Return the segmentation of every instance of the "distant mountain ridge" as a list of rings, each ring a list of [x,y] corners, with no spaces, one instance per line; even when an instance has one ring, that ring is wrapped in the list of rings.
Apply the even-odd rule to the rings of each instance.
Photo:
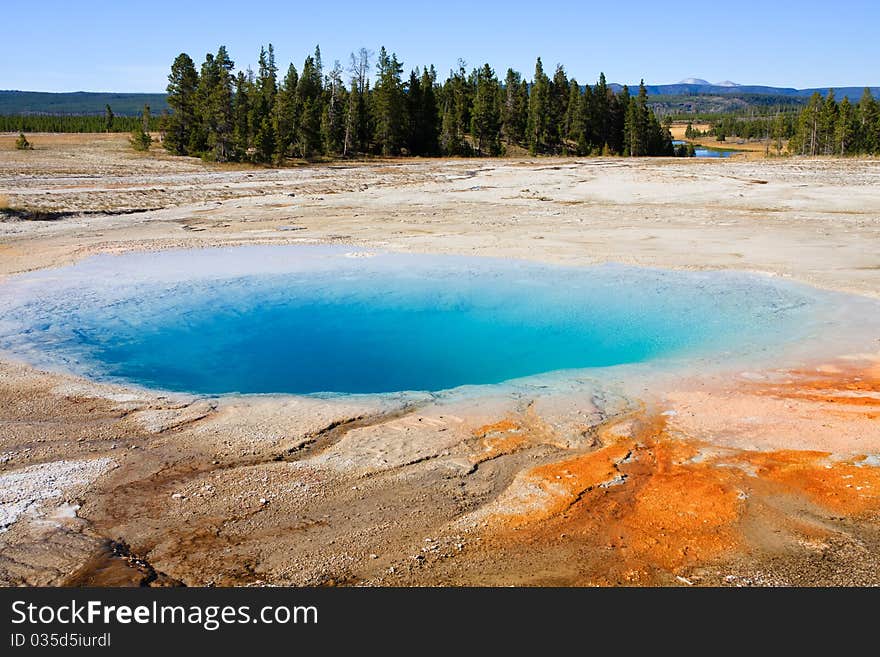
[[[713,95],[730,95],[753,94],[799,98],[807,98],[817,91],[823,95],[827,94],[829,88],[834,89],[835,95],[838,99],[848,96],[851,101],[857,101],[861,96],[865,87],[835,87],[831,84],[827,87],[803,89],[774,87],[757,85],[742,85],[728,81],[712,84],[697,78],[689,78],[678,83],[662,85],[646,85],[647,93],[652,96]],[[868,87],[875,97],[880,97],[880,86]],[[622,89],[622,85],[612,83],[611,87],[617,91]],[[629,85],[630,90],[638,89],[638,83]]]
[[[0,114],[62,114],[95,115],[104,113],[106,105],[110,105],[114,114],[121,116],[134,116],[140,114],[145,104],[149,104],[152,114],[158,114],[168,109],[165,93],[122,93],[100,92],[66,92],[62,93],[6,90],[0,90]]]
[[[0,90],[0,114],[52,114],[91,115],[102,114],[109,103],[116,116],[134,116],[139,114],[145,103],[149,105],[154,116],[168,109],[165,93],[65,92],[61,93],[8,90]],[[646,85],[649,96],[709,96],[734,98],[752,96],[769,96],[800,103],[817,91],[824,96],[829,91],[827,87],[806,89],[784,88],[755,85],[742,85],[729,81],[712,84],[700,78],[688,78],[678,83],[662,85]],[[855,103],[861,96],[865,87],[833,87],[837,98],[841,99],[847,95]],[[870,87],[875,97],[880,98],[880,86]],[[624,86],[616,83],[608,86],[618,93]],[[629,85],[632,94],[638,87],[638,83]],[[734,101],[741,105],[750,101]]]

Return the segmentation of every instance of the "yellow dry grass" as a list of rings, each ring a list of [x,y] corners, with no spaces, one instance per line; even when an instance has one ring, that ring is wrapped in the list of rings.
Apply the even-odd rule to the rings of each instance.
[[[768,144],[766,140],[745,140],[732,137],[723,142],[717,140],[713,134],[704,137],[688,140],[696,146],[733,150],[741,152],[750,159],[762,157],[768,152]],[[671,126],[670,131],[674,140],[685,140],[685,134],[687,127],[687,122],[677,122]],[[709,131],[711,127],[709,123],[693,123],[693,128],[701,132]],[[776,152],[772,142],[769,145],[769,154],[775,154]],[[785,152],[785,144],[783,144],[783,152]]]
[[[687,127],[687,123],[678,122],[673,124],[670,129],[673,139],[678,140],[684,140]],[[693,123],[692,125],[695,130],[704,131],[708,131],[711,126],[707,123]]]

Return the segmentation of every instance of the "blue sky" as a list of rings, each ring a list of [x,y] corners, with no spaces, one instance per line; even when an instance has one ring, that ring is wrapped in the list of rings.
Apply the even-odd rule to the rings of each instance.
[[[425,2],[327,0],[310,2],[172,1],[79,3],[68,0],[42,0],[38,3],[4,0],[2,14],[4,27],[0,45],[0,89],[59,91],[163,91],[170,62],[183,50],[197,62],[224,43],[239,66],[254,64],[261,44],[273,43],[280,68],[292,61],[300,68],[303,59],[319,42],[326,67],[338,58],[346,65],[349,52],[363,46],[376,52],[383,44],[409,67],[433,62],[443,76],[462,57],[471,67],[488,61],[501,76],[509,65],[530,77],[539,54],[548,70],[560,62],[581,82],[593,82],[602,70],[610,82],[633,83],[644,77],[648,83],[663,84],[694,76],[716,82],[727,79],[740,83],[799,87],[880,85],[880,4],[874,0],[800,0],[795,3],[767,0],[646,2],[642,0],[491,2],[453,0]]]

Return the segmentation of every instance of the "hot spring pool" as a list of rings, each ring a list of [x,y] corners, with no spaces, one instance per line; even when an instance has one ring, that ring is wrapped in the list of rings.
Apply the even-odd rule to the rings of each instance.
[[[819,297],[809,288],[747,274],[674,272],[616,266],[569,268],[498,259],[376,253],[326,246],[256,246],[95,256],[68,267],[22,275],[0,286],[0,348],[40,365],[55,365],[101,380],[119,381],[163,390],[207,394],[234,393],[378,393],[396,391],[439,391],[465,385],[492,384],[549,372],[770,350],[809,331]]]

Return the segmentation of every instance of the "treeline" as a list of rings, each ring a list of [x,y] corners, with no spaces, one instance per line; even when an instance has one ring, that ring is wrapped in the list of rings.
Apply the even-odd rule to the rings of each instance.
[[[98,115],[38,115],[0,115],[0,132],[14,132],[31,133],[35,132],[74,133],[119,132],[131,132],[142,121],[141,117],[129,116],[114,116],[108,127],[107,117]],[[159,131],[161,118],[153,116],[150,121],[150,131]]]
[[[797,120],[797,114],[790,112],[780,112],[773,116],[724,116],[711,122],[710,130],[702,133],[695,130],[693,136],[697,137],[713,135],[720,141],[725,141],[729,136],[748,140],[756,139],[767,140],[786,140],[791,138],[794,133]]]
[[[431,156],[500,155],[513,146],[527,149],[533,154],[611,154],[640,156],[673,154],[671,135],[650,109],[644,84],[634,96],[626,88],[615,94],[601,75],[596,85],[582,87],[559,65],[551,78],[545,73],[539,57],[531,83],[510,68],[502,82],[488,64],[467,72],[463,62],[441,83],[433,66],[412,69],[407,77],[396,55],[381,48],[371,79],[371,54],[364,49],[352,55],[347,72],[337,63],[325,73],[319,48],[297,69],[292,63],[280,77],[271,44],[259,54],[257,71],[234,71],[234,64],[225,47],[207,56],[198,71],[189,54],[180,54],[171,65],[167,99],[172,112],[162,120],[165,148],[174,154],[198,156],[215,161],[283,162],[287,158],[339,157],[365,154]]]
[[[814,93],[797,118],[793,135],[789,144],[789,151],[795,154],[812,156],[821,155],[850,155],[865,154],[880,155],[880,105],[867,87],[857,104],[852,104],[846,96],[838,103],[832,89],[824,98],[818,92]]]
[[[860,101],[854,105],[846,97],[838,103],[833,89],[824,97],[817,91],[799,112],[777,112],[775,116],[741,116],[727,115],[719,117],[711,123],[711,132],[720,140],[733,136],[745,139],[767,139],[776,143],[778,151],[783,141],[788,139],[788,151],[795,155],[818,156],[841,156],[865,154],[880,155],[880,106],[869,89],[865,89]]]

